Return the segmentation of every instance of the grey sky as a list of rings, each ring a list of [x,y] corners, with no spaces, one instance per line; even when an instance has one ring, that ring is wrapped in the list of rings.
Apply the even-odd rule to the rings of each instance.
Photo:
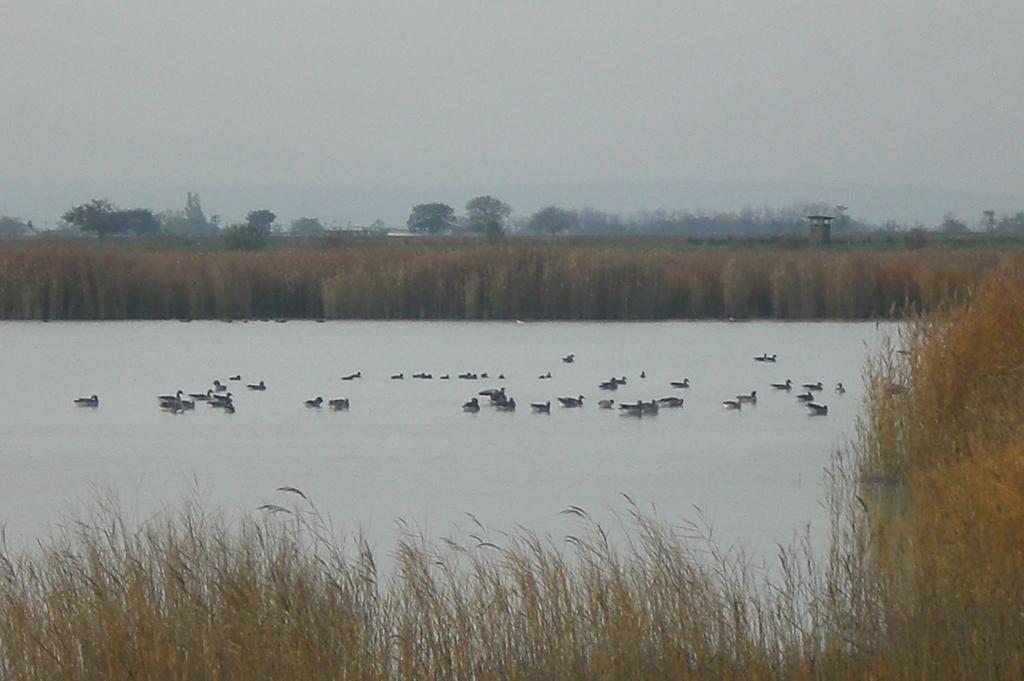
[[[1019,0],[858,0],[526,1],[408,0],[397,2],[190,0],[0,0],[0,177],[66,180],[75,178],[198,186],[229,182],[344,184],[467,184],[625,180],[800,181],[908,183],[1020,195],[1024,186],[1024,3]]]

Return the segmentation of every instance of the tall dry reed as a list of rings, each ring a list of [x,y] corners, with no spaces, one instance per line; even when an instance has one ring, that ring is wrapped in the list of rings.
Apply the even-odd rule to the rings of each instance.
[[[240,318],[247,317],[414,319],[533,319],[838,318],[859,319],[898,317],[910,310],[929,310],[940,304],[964,299],[981,278],[1004,260],[1024,266],[1024,256],[993,251],[848,252],[765,250],[674,250],[663,248],[617,248],[605,242],[575,247],[557,243],[514,242],[496,247],[463,242],[449,247],[394,244],[327,250],[287,250],[255,253],[162,251],[106,248],[74,243],[47,243],[0,248],[0,319]]]

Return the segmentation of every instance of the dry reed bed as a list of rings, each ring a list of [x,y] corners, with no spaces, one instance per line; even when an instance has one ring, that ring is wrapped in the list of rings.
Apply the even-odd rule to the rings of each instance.
[[[159,251],[106,248],[69,243],[16,246],[0,250],[0,319],[246,318],[503,319],[843,318],[854,319],[897,317],[909,310],[925,310],[960,299],[1002,260],[1024,264],[1023,256],[992,251],[846,252],[628,250],[602,247],[570,248],[556,245],[513,243],[501,246],[461,245],[452,248],[403,246],[326,250],[279,251],[255,253]]]

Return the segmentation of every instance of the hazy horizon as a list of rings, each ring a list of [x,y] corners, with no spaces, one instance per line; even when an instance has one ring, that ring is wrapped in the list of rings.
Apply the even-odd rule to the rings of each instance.
[[[477,3],[464,1],[265,3],[177,1],[129,5],[108,0],[33,2],[14,0],[6,5],[0,31],[0,76],[6,87],[0,106],[0,177],[14,188],[0,198],[0,214],[16,213],[18,186],[63,188],[60,203],[68,205],[92,199],[93,189],[124,205],[157,186],[166,190],[155,210],[182,206],[184,189],[207,192],[210,212],[219,212],[212,195],[224,187],[350,188],[693,185],[946,188],[950,195],[1024,196],[1024,44],[1019,37],[1024,4],[1007,0],[877,3],[705,0],[688,3],[648,0],[628,5],[603,1]],[[739,208],[671,196],[655,209]],[[922,221],[950,210],[970,218],[977,204],[918,209]],[[757,206],[760,196],[729,199]],[[338,214],[325,219],[367,219]]]

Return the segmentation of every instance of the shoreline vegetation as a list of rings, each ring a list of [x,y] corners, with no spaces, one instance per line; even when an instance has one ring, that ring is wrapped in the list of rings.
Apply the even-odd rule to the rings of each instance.
[[[170,248],[122,247],[67,241],[10,244],[0,247],[0,319],[53,320],[138,319],[321,319],[578,320],[742,319],[897,319],[964,301],[988,272],[1024,266],[1024,251],[1014,247],[926,248],[911,250],[796,250],[764,243],[726,248],[694,248],[682,239],[549,239],[509,240],[503,244],[428,239],[326,248],[301,247],[260,251],[189,251]]]
[[[800,542],[779,551],[777,576],[758,570],[737,553],[718,549],[691,526],[679,528],[642,515],[629,503],[626,542],[615,542],[580,509],[566,509],[582,521],[579,534],[556,542],[521,531],[509,535],[476,529],[466,537],[432,540],[408,531],[396,549],[394,573],[383,574],[364,540],[336,537],[299,490],[281,487],[285,505],[268,504],[248,520],[230,520],[188,505],[135,525],[124,522],[115,507],[62,526],[36,549],[20,554],[0,550],[0,677],[7,679],[177,678],[266,679],[831,679],[1007,679],[1024,677],[1024,453],[1024,270],[1010,262],[997,266],[967,302],[951,303],[910,321],[866,368],[867,407],[855,446],[828,469],[826,508],[832,523],[832,542],[823,559]]]

